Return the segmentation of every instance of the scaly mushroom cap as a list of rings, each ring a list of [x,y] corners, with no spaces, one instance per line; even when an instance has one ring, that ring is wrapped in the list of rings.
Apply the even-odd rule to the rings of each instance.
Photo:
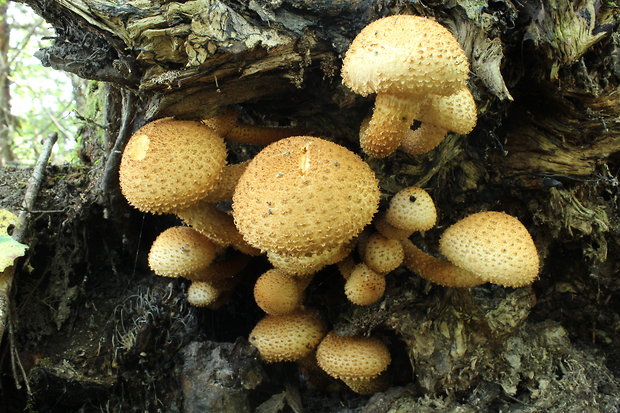
[[[373,233],[369,238],[364,251],[364,263],[371,269],[380,274],[386,274],[394,270],[402,264],[404,256],[403,248],[398,240],[387,238],[379,233]]]
[[[203,199],[203,201],[212,202],[220,202],[231,201],[234,191],[239,179],[244,172],[249,162],[250,161],[240,162],[240,163],[225,165],[214,187]]]
[[[157,275],[171,277],[185,276],[205,268],[211,264],[214,259],[219,248],[207,238],[191,228],[187,227],[178,226],[169,228],[161,233],[152,244],[148,257],[148,262],[150,267]]]
[[[354,245],[353,241],[349,243],[317,253],[298,256],[298,255],[281,254],[274,252],[268,252],[267,257],[274,267],[287,274],[295,276],[304,276],[314,274],[319,271],[325,266],[337,263],[343,259],[350,253]]]
[[[220,296],[222,291],[216,284],[208,281],[193,281],[188,288],[187,293],[187,300],[192,306],[205,307],[214,304]]]
[[[445,257],[456,265],[478,275],[486,281],[504,286],[517,287],[532,283],[539,273],[539,257],[534,243],[528,231],[518,219],[502,212],[488,211],[470,215],[446,229],[440,240],[440,251]]]
[[[475,127],[477,120],[476,104],[472,95],[468,88],[465,87],[455,93],[447,96],[433,95],[429,96],[426,102],[421,108],[420,112],[417,118],[420,122],[425,122],[442,127],[449,131],[459,134],[467,134]]]
[[[369,166],[354,153],[337,144],[316,137],[300,136],[283,139],[264,148],[250,163],[239,181],[233,197],[233,214],[237,227],[248,243],[261,250],[293,255],[315,254],[342,245],[356,236],[371,220],[377,210],[380,194],[377,180]]]
[[[206,126],[197,121],[184,121],[165,118],[148,123],[139,129],[130,139],[123,153],[119,173],[121,191],[131,205],[144,212],[167,213],[174,209],[192,205],[205,196],[215,185],[226,161],[226,148],[223,139]]]
[[[317,350],[317,361],[320,367],[329,375],[337,379],[350,380],[363,380],[377,377],[387,368],[391,361],[391,357],[387,347],[380,339],[355,336],[339,336],[330,331],[321,342]]]
[[[356,37],[347,51],[342,68],[343,83],[357,93],[366,96],[372,93],[409,94],[413,95],[432,94],[448,95],[464,87],[469,72],[468,61],[460,45],[448,30],[436,22],[423,17],[408,15],[397,15],[383,18],[369,24]]]
[[[301,310],[290,314],[282,315],[268,315],[259,321],[250,334],[249,342],[257,348],[262,359],[267,362],[294,361],[301,359],[313,351],[325,335],[326,331],[322,318],[316,310]]]
[[[344,292],[349,301],[356,305],[365,306],[371,305],[381,299],[385,293],[386,283],[384,276],[374,271],[365,264],[357,264],[352,270],[345,284]]]
[[[303,289],[300,281],[275,269],[271,269],[261,275],[257,280],[254,287],[254,297],[257,304],[260,308],[268,314],[279,315],[287,314],[292,312],[299,307],[303,298]]]
[[[437,217],[436,209],[433,201],[429,194],[422,188],[411,186],[402,189],[394,195],[390,201],[385,216],[387,222],[397,228],[412,232],[419,231],[425,231],[431,228],[435,225]]]

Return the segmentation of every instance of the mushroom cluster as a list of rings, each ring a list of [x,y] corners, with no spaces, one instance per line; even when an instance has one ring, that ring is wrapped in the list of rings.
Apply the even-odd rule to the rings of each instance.
[[[343,83],[353,91],[364,96],[376,93],[375,106],[371,117],[365,120],[360,129],[360,143],[364,152],[373,157],[387,157],[399,148],[408,153],[415,154],[428,152],[441,142],[448,131],[464,134],[469,133],[475,125],[477,118],[475,102],[466,85],[469,71],[468,59],[458,42],[448,30],[436,22],[423,17],[408,15],[398,15],[383,18],[372,22],[359,33],[350,46],[343,61],[342,73]],[[410,131],[414,120],[420,121],[421,125],[416,131]]]
[[[252,295],[257,305],[265,314],[248,336],[265,362],[291,361],[318,368],[361,394],[371,394],[384,388],[388,382],[386,373],[391,357],[387,345],[378,337],[340,336],[333,332],[319,310],[304,305],[306,291],[321,268],[335,263],[345,280],[342,296],[357,306],[371,306],[384,298],[387,275],[402,266],[431,281],[446,286],[470,287],[488,282],[514,287],[531,283],[538,274],[538,254],[529,233],[517,219],[501,212],[487,212],[470,215],[447,229],[440,240],[440,251],[447,259],[437,258],[419,250],[409,239],[413,233],[431,229],[437,222],[437,211],[429,192],[416,186],[406,187],[394,195],[385,209],[379,212],[380,186],[371,168],[356,153],[324,138],[300,136],[296,128],[259,127],[240,124],[236,110],[228,109],[202,122],[167,118],[148,122],[131,137],[123,153],[119,174],[121,191],[131,205],[144,212],[176,215],[184,224],[163,231],[152,244],[148,258],[150,268],[159,276],[188,278],[191,282],[186,295],[190,304],[216,309],[226,301],[251,257],[264,254],[273,267],[256,278]],[[453,36],[440,24],[419,16],[392,16],[372,22],[356,37],[345,57],[342,70],[343,83],[361,95],[377,93],[373,115],[362,124],[360,134],[362,149],[372,157],[386,157],[398,148],[410,154],[424,153],[435,147],[448,132],[469,133],[476,123],[475,101],[466,86],[468,69],[467,57]],[[227,164],[226,139],[244,144],[266,145],[253,159],[237,164]],[[422,123],[415,131],[410,128],[415,119]],[[221,207],[221,202],[232,204],[231,211]]]

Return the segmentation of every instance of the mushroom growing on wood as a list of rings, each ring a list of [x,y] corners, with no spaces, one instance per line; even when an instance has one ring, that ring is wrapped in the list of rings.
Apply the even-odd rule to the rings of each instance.
[[[464,88],[467,80],[469,70],[467,58],[463,50],[451,33],[438,23],[423,17],[408,15],[397,15],[383,18],[372,22],[361,31],[353,41],[343,61],[342,73],[343,83],[355,92],[365,96],[373,93],[377,94],[372,117],[360,135],[361,148],[369,155],[375,157],[385,157],[397,150],[421,108],[421,102],[429,95],[450,95]]]
[[[240,179],[233,197],[233,216],[238,229],[249,244],[263,251],[295,256],[305,256],[319,253],[339,247],[349,242],[370,222],[378,207],[380,193],[377,180],[372,170],[360,157],[342,146],[316,137],[298,136],[280,140],[269,145],[255,156]]]
[[[249,342],[257,348],[262,359],[268,363],[284,361],[297,361],[310,354],[317,346],[325,335],[326,331],[322,318],[317,311],[307,309],[284,315],[268,315],[261,319],[250,333]]]
[[[219,249],[219,247],[207,238],[191,228],[180,226],[176,226],[163,231],[152,244],[148,257],[148,262],[151,269],[157,274],[161,276],[174,277],[183,277],[208,267],[214,259]]]
[[[387,210],[379,215],[374,223],[375,228],[384,236],[391,239],[402,240],[409,238],[413,232],[430,230],[435,224],[437,219],[437,212],[433,201],[428,192],[421,188],[412,186],[402,189],[393,196],[390,201]]]
[[[429,280],[448,286],[471,286],[489,282],[508,287],[518,287],[531,284],[539,273],[539,259],[536,247],[528,231],[519,220],[503,212],[488,211],[470,215],[445,230],[440,241],[440,251],[450,262],[444,261],[424,253],[407,240],[402,242],[405,252],[405,265],[412,271]]]
[[[195,121],[185,121],[165,118],[148,123],[135,132],[127,144],[122,155],[119,173],[121,191],[131,205],[144,212],[167,213],[175,209],[187,207],[196,203],[215,187],[226,161],[226,147],[223,139],[202,123]]]
[[[350,336],[339,336],[330,331],[318,346],[316,356],[319,366],[329,375],[337,379],[341,379],[347,383],[351,381],[355,382],[359,385],[363,384],[368,387],[372,387],[372,383],[386,370],[392,360],[387,346],[379,339],[370,337]]]
[[[435,148],[444,138],[449,131],[459,134],[467,134],[472,131],[477,121],[476,105],[469,89],[464,88],[454,94],[447,96],[433,95],[429,96],[416,117],[421,123],[417,130],[407,131],[399,149],[411,155],[423,154]]]

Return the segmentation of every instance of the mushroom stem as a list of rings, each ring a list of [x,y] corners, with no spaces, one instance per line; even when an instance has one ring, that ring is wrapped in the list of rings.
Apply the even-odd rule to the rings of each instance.
[[[440,144],[449,131],[443,127],[434,125],[423,121],[417,129],[408,131],[406,132],[399,148],[402,151],[410,155],[415,155],[427,153]]]
[[[378,93],[376,97],[375,105],[372,116],[367,125],[363,125],[360,129],[360,144],[365,153],[373,157],[382,158],[388,156],[398,149],[407,131],[408,131],[420,109],[420,103],[409,98],[405,98],[385,93]]]
[[[404,262],[405,267],[411,271],[428,280],[441,285],[449,287],[472,287],[483,284],[487,282],[475,274],[459,267],[447,261],[431,256],[417,248],[409,239],[401,241],[405,255]]]

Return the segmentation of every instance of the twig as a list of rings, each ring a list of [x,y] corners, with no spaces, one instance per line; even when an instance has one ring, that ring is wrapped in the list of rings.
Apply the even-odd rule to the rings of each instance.
[[[43,180],[45,169],[51,155],[52,149],[58,138],[57,133],[53,133],[46,138],[42,152],[39,156],[30,178],[28,184],[22,205],[22,209],[18,217],[19,225],[14,231],[12,237],[19,242],[23,242],[27,233],[27,229],[33,208]],[[8,314],[11,307],[10,297],[10,293],[16,271],[16,267],[14,265],[4,270],[0,275],[1,279],[0,286],[0,340],[2,337],[7,325]],[[18,366],[29,393],[30,390],[25,372],[14,345],[14,335],[12,323],[9,320],[9,342],[11,350],[10,355],[16,384],[19,389],[19,381],[17,378],[17,368]]]
[[[122,94],[123,98],[122,123],[114,145],[107,159],[100,187],[101,195],[109,201],[115,194],[118,189],[118,171],[123,150],[131,135],[132,120],[136,111],[136,96],[133,92],[123,89]]]

